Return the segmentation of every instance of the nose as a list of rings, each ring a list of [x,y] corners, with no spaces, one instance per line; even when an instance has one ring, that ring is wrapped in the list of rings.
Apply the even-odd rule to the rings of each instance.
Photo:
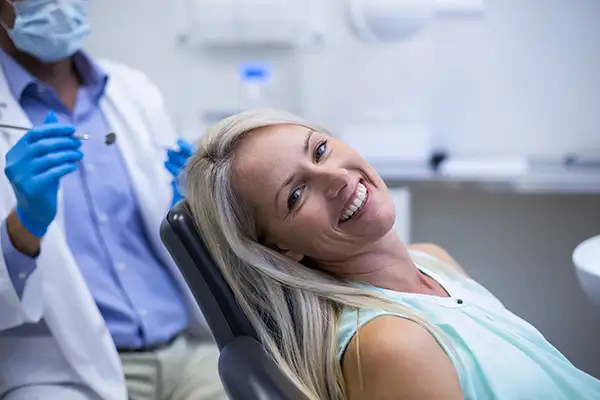
[[[346,169],[338,168],[327,168],[322,166],[315,171],[317,180],[323,187],[326,197],[330,199],[336,198],[344,187],[348,186],[350,181],[348,173]]]

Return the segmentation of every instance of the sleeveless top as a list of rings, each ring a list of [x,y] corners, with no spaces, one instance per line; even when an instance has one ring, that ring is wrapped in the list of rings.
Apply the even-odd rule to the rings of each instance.
[[[425,253],[410,251],[411,257],[421,271],[439,283],[451,296],[446,298],[429,295],[399,292],[378,288],[367,284],[357,283],[359,287],[375,292],[414,310],[424,319],[445,333],[441,335],[431,332],[450,359],[457,372],[464,399],[469,400],[517,399],[530,400],[557,400],[600,399],[600,381],[578,369],[547,341],[537,329],[505,308],[502,303],[481,285],[469,278],[449,276],[434,265],[444,263]],[[376,309],[360,309],[357,322],[357,309],[346,308],[342,314],[338,334],[338,358],[340,362],[347,346],[359,327],[380,316],[389,315],[410,319],[411,317]],[[425,265],[434,266],[428,269]]]

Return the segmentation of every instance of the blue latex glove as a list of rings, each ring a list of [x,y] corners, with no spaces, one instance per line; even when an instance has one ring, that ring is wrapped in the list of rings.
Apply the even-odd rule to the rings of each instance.
[[[178,139],[177,144],[179,148],[178,150],[167,150],[167,161],[165,161],[165,166],[173,176],[173,179],[171,184],[173,189],[173,198],[172,205],[183,199],[183,198],[178,187],[177,179],[189,157],[192,155],[194,149],[192,145],[182,139]]]
[[[16,212],[21,223],[29,232],[38,237],[42,237],[46,232],[48,227],[56,216],[59,182],[62,177],[74,171],[77,166],[77,162],[84,156],[80,150],[81,141],[71,135],[75,132],[74,126],[58,123],[58,119],[54,111],[49,111],[42,125],[34,127],[25,134],[6,154],[6,162],[5,173],[11,184],[17,200]]]

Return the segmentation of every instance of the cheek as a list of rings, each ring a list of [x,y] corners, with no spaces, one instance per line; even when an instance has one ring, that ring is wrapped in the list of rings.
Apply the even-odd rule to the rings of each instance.
[[[386,193],[379,193],[373,199],[373,212],[369,214],[364,227],[365,231],[373,231],[372,234],[384,234],[392,228],[395,222],[396,216],[395,207],[392,198]]]
[[[276,229],[276,233],[279,238],[288,245],[292,247],[303,247],[313,242],[322,240],[324,234],[331,230],[330,218],[327,210],[324,205],[317,202],[307,201],[294,217],[290,216],[284,223],[279,223]]]
[[[317,232],[325,230],[329,230],[333,227],[331,225],[332,215],[331,204],[328,204],[322,197],[313,197],[306,202],[296,218],[300,223],[307,226],[307,229]]]

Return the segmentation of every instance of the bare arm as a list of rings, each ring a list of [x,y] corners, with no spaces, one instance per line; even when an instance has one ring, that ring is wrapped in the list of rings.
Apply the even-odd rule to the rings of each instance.
[[[40,251],[41,239],[30,233],[20,222],[15,210],[13,209],[6,219],[6,224],[8,235],[14,248],[20,252],[31,257],[34,257],[38,255]]]
[[[454,268],[458,272],[466,276],[469,276],[466,272],[456,260],[448,253],[444,249],[437,245],[430,243],[416,243],[406,246],[410,250],[417,250],[428,254],[444,262]]]
[[[430,333],[416,323],[399,317],[383,316],[368,323],[359,330],[359,334],[352,339],[343,357],[342,368],[349,400],[403,400],[458,400],[463,398],[456,370],[447,355]]]

